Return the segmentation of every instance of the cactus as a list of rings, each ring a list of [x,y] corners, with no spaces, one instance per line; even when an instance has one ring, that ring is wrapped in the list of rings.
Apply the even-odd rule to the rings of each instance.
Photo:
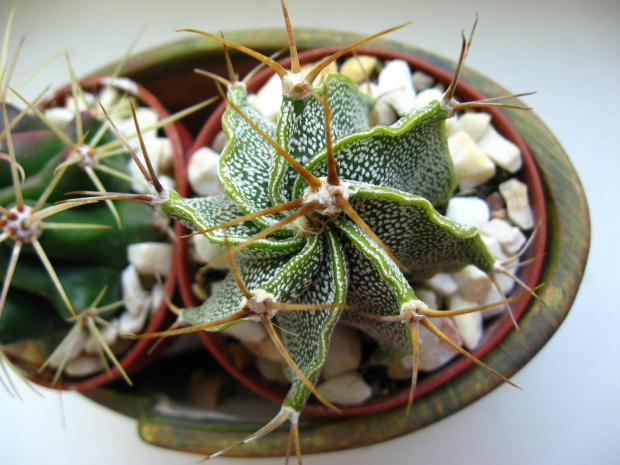
[[[108,358],[127,381],[131,382],[102,333],[119,333],[112,321],[124,306],[127,297],[122,290],[121,276],[127,264],[127,247],[133,243],[167,241],[168,221],[144,203],[134,202],[97,204],[89,200],[65,203],[67,192],[88,190],[121,192],[140,198],[132,189],[132,184],[145,183],[132,177],[128,164],[131,158],[92,94],[87,94],[75,76],[67,59],[71,83],[70,90],[62,96],[67,103],[50,101],[42,108],[40,102],[30,103],[9,86],[10,74],[4,71],[14,68],[6,59],[1,63],[0,114],[0,268],[0,347],[30,341],[36,348],[35,364],[40,373],[50,364],[57,367],[52,384],[58,381],[77,342],[88,338],[101,358],[101,369],[108,368]],[[131,111],[133,102],[139,103],[136,86],[130,80],[113,77],[89,80],[116,121],[124,121],[126,138],[135,138],[135,129]],[[154,109],[138,109],[148,117],[151,134],[180,116],[161,121]],[[8,99],[15,96],[25,104],[22,110]],[[43,379],[51,374],[39,373]]]
[[[454,79],[441,98],[408,113],[391,126],[370,126],[368,114],[375,103],[348,78],[336,72],[317,79],[324,68],[358,46],[389,31],[375,34],[336,53],[302,75],[287,11],[282,0],[292,62],[288,71],[274,60],[208,32],[187,29],[256,58],[274,70],[282,81],[283,102],[275,124],[249,104],[245,83],[237,80],[229,62],[230,80],[214,76],[228,107],[221,120],[228,141],[219,161],[219,181],[226,194],[199,198],[183,198],[176,192],[158,187],[149,204],[227,251],[209,267],[229,257],[232,269],[222,285],[200,306],[178,310],[178,328],[142,337],[166,337],[196,331],[219,331],[248,319],[262,324],[286,362],[291,385],[280,411],[266,426],[239,443],[209,456],[219,456],[235,446],[257,439],[288,421],[299,458],[298,418],[312,393],[329,408],[339,410],[316,390],[316,384],[327,355],[331,335],[337,323],[359,328],[376,342],[373,362],[385,363],[413,356],[409,408],[413,400],[420,349],[419,325],[513,387],[513,383],[448,339],[428,318],[478,312],[486,306],[445,312],[431,309],[418,298],[409,283],[445,271],[455,271],[472,264],[492,277],[509,271],[490,254],[476,229],[455,223],[435,210],[446,203],[455,190],[456,178],[447,143],[445,121],[461,110],[489,106],[524,108],[499,102],[495,99],[460,104],[454,98],[457,81],[472,40],[475,25],[468,40],[463,36],[462,50]],[[156,187],[156,178],[142,170]]]

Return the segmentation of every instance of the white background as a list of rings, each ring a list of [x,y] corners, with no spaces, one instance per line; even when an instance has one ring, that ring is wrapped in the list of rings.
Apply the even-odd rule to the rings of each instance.
[[[620,3],[616,1],[555,0],[418,2],[392,0],[339,2],[335,0],[288,1],[293,26],[329,28],[369,34],[412,19],[414,24],[388,36],[455,59],[458,55],[461,29],[470,29],[476,10],[481,18],[468,65],[515,92],[535,90],[539,93],[526,99],[563,145],[581,177],[589,200],[593,225],[592,246],[587,271],[577,299],[565,322],[547,346],[512,379],[526,390],[521,392],[505,385],[451,417],[408,436],[361,449],[304,457],[305,464],[446,463],[481,464],[584,464],[620,463],[620,348],[617,335],[620,328],[620,311],[617,307],[618,271],[618,198],[620,109]],[[79,76],[120,58],[141,27],[147,27],[136,49],[140,51],[184,36],[177,29],[189,27],[212,31],[283,26],[278,0],[188,0],[162,1],[20,0],[18,4],[11,43],[12,51],[21,35],[28,35],[16,75],[23,76],[59,51],[68,51]],[[62,427],[59,395],[47,390],[42,400],[21,386],[22,402],[0,390],[0,464],[192,464],[202,457],[148,446],[138,439],[135,421],[106,410],[76,394],[62,394],[67,427]],[[25,93],[31,97],[48,84],[58,85],[68,81],[64,66],[54,65],[36,79]],[[253,463],[283,463],[283,459],[244,460],[223,458],[216,462],[230,465]],[[0,21],[5,22],[12,0],[1,0]]]

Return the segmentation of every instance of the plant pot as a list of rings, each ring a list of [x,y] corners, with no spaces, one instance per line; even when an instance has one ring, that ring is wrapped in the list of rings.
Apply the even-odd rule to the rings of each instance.
[[[498,111],[493,113],[495,127],[532,156],[524,156],[524,178],[529,185],[534,209],[542,225],[541,233],[530,253],[545,256],[529,267],[529,284],[546,283],[539,293],[546,306],[533,299],[522,299],[515,308],[521,330],[518,334],[506,318],[499,318],[487,332],[484,340],[474,354],[507,377],[513,375],[542,348],[568,313],[583,273],[589,246],[589,225],[586,201],[578,179],[565,153],[541,121],[531,112]],[[391,398],[372,402],[365,406],[349,410],[350,417],[328,418],[307,418],[300,424],[301,448],[306,453],[361,446],[414,431],[459,410],[494,389],[500,382],[482,370],[471,368],[465,360],[456,360],[446,370],[420,381],[414,406],[410,415],[405,415],[406,393],[397,393]],[[207,454],[217,451],[257,429],[257,422],[242,416],[222,420],[194,419],[180,411],[164,411],[153,407],[149,397],[101,390],[90,395],[111,407],[139,418],[141,435],[147,441],[161,446]],[[175,85],[174,89],[189,87],[188,82],[200,80],[203,90],[212,84],[191,75],[191,68],[206,67],[218,74],[225,73],[223,54],[217,45],[210,46],[202,40],[190,39],[143,55],[130,62],[130,74],[143,76],[149,87],[167,93],[171,101],[194,103],[189,96],[170,95],[169,88],[176,79],[184,84]],[[395,56],[406,59],[414,69],[420,69],[445,82],[450,80],[454,68],[450,62],[423,51],[391,42],[381,41],[381,48],[369,47],[358,53],[372,53],[384,58]],[[462,100],[474,100],[483,97],[509,94],[491,80],[465,69],[457,93]],[[288,433],[277,431],[266,437],[231,451],[234,455],[251,456],[280,455],[285,453]],[[266,32],[256,41],[256,34],[228,34],[227,38],[268,54],[286,46],[286,36],[279,32]],[[295,33],[299,50],[329,45],[354,42],[359,36],[302,30]],[[238,380],[279,403],[281,394],[271,392],[271,387],[255,377],[230,369]],[[224,365],[231,364],[219,337],[202,334],[203,338]],[[217,115],[198,136],[197,146],[209,142],[218,124]],[[233,57],[235,68],[241,74],[254,66],[247,58]],[[268,77],[265,71],[250,85],[258,87]],[[187,251],[180,249],[177,264],[185,262]],[[310,405],[308,411],[323,414],[323,407]],[[317,55],[310,54],[304,58],[312,62]],[[188,272],[180,269],[180,280]],[[545,217],[548,227],[545,234],[544,225]],[[206,52],[202,58],[198,50]]]
[[[93,389],[118,379],[122,374],[114,365],[110,369],[91,376],[77,377],[62,375],[58,381],[53,380],[53,370],[40,371],[29,363],[11,355],[12,361],[17,364],[25,371],[28,378],[37,384],[54,389],[84,391]],[[84,91],[96,94],[105,86],[116,88],[137,98],[141,105],[150,108],[156,112],[160,120],[171,115],[153,94],[140,85],[125,78],[118,79],[101,76],[91,76],[80,81],[80,85]],[[176,181],[181,189],[186,189],[185,153],[193,143],[193,138],[180,122],[165,125],[162,131],[171,142],[174,157],[173,161]],[[143,368],[157,358],[157,354],[166,347],[164,343],[155,348],[153,339],[142,339],[132,344],[130,348],[119,357],[120,364],[128,375]],[[166,302],[162,302],[153,315],[149,318],[143,331],[145,333],[165,330],[174,320],[168,309]],[[54,96],[40,103],[39,107],[43,109],[62,106],[72,91],[70,84],[55,92]],[[173,295],[177,285],[176,271],[179,267],[173,263],[165,280],[164,287],[167,295]],[[179,247],[178,243],[173,247]]]
[[[528,186],[538,232],[523,259],[528,259],[544,256],[545,250],[547,219],[542,183],[530,152],[516,130],[502,112],[495,108],[487,108],[487,112],[492,115],[493,125],[501,134],[519,147],[523,158],[522,179]],[[279,404],[283,402],[287,389],[282,384],[265,380],[254,370],[249,369],[241,370],[236,367],[234,358],[223,336],[218,333],[202,331],[199,336],[215,357],[229,373],[246,386],[268,399]],[[327,416],[348,416],[370,414],[406,404],[409,396],[409,388],[403,388],[384,396],[377,396],[359,405],[342,407],[339,413],[324,406],[314,398],[310,399],[304,411],[311,414]],[[409,55],[381,48],[361,46],[355,50],[358,55],[372,55],[383,61],[399,59],[407,61],[413,71],[422,71],[447,87],[452,79],[452,74],[428,62]],[[453,378],[475,363],[461,356],[450,363],[426,376],[422,375],[418,380],[416,388],[416,398]],[[472,353],[479,359],[491,350],[514,326],[509,316],[506,312],[485,329],[484,337]],[[221,129],[221,118],[226,108],[223,102],[214,112],[197,136],[192,153],[204,146],[210,146],[215,136]],[[188,268],[180,272],[180,289],[184,306],[191,307],[199,304],[191,290],[193,278]],[[537,286],[542,266],[542,260],[537,260],[520,269],[519,276],[531,289]],[[318,62],[338,51],[340,47],[327,47],[302,52],[299,57],[301,64]],[[464,102],[489,98],[466,83],[460,83],[457,89],[457,99]],[[248,82],[248,92],[254,92],[261,88],[274,73],[271,69],[266,69]],[[530,301],[530,295],[514,303],[512,310],[515,318],[519,318]],[[188,264],[186,247],[189,243],[185,242],[177,251],[185,256],[177,262]],[[284,68],[290,69],[290,58],[279,62]]]

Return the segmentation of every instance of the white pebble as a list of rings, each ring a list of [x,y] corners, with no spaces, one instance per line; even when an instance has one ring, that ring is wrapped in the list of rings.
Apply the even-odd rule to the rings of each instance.
[[[516,179],[511,179],[499,185],[499,191],[503,198],[506,204],[508,218],[517,226],[523,230],[531,230],[534,226],[534,216],[529,203],[528,194],[528,188],[526,184]]]
[[[520,149],[513,143],[504,137],[491,126],[490,126],[478,141],[479,148],[497,165],[511,173],[515,173],[522,167],[522,159]]]
[[[354,82],[358,83],[364,81],[367,77],[371,76],[377,67],[378,63],[377,57],[364,55],[351,57],[344,61],[340,69],[340,73],[351,78]]]
[[[415,92],[411,78],[412,74],[408,63],[403,60],[392,60],[381,71],[378,77],[378,91],[382,99],[391,105],[399,116],[403,116],[410,111],[415,108]]]
[[[75,113],[71,110],[66,108],[60,107],[53,107],[55,108],[45,109],[44,114],[51,124],[58,128],[62,130],[75,118]]]
[[[134,266],[130,264],[121,273],[121,285],[123,300],[125,300],[125,307],[128,311],[124,313],[129,313],[134,316],[142,315],[149,306],[148,297],[145,293],[141,283],[139,275],[137,270]]]
[[[475,302],[479,302],[485,297],[492,285],[491,280],[487,274],[475,266],[473,265],[468,265],[461,270],[453,274],[459,287],[458,293],[466,299]]]
[[[244,346],[254,355],[259,358],[264,358],[276,362],[282,362],[283,359],[282,356],[273,342],[269,336],[256,343],[248,343]]]
[[[211,146],[212,149],[217,153],[222,153],[228,141],[226,135],[221,129],[216,135],[213,140]]]
[[[355,371],[351,371],[331,378],[317,385],[317,390],[329,401],[343,406],[360,404],[368,399],[372,396],[372,390],[363,378]]]
[[[504,252],[509,256],[514,255],[521,250],[527,239],[521,230],[517,227],[512,225],[507,221],[497,218],[493,218],[487,223],[481,226],[480,231],[483,234],[497,238]]]
[[[437,100],[441,100],[443,93],[439,90],[435,88],[429,88],[417,94],[415,98],[415,108],[420,108],[428,105],[433,101]]]
[[[286,385],[289,381],[286,377],[283,369],[282,362],[277,362],[263,358],[255,358],[254,364],[257,370],[258,370],[262,377],[269,381],[273,381],[278,382]]]
[[[473,140],[479,144],[479,140],[488,129],[490,127],[491,117],[488,113],[482,112],[468,112],[460,116],[457,124],[458,130],[465,132],[471,136]]]
[[[155,282],[150,291],[150,299],[151,303],[150,306],[150,314],[154,315],[162,304],[166,301],[166,291],[165,287],[163,283]]]
[[[117,326],[119,320],[115,319],[110,322],[110,325],[103,325],[99,326],[100,332],[102,337],[108,346],[110,346],[114,344],[118,338],[119,334]],[[101,344],[99,340],[95,335],[91,333],[84,347],[84,353],[96,355],[101,352]]]
[[[145,326],[146,320],[149,314],[150,304],[149,296],[144,296],[144,297],[133,299],[131,300],[139,300],[141,304],[137,313],[132,313],[128,311],[122,313],[119,318],[119,328],[122,334],[137,334],[141,333]]]
[[[479,148],[471,136],[467,133],[463,131],[459,131],[448,138],[448,144],[456,175],[460,190],[465,191],[473,188],[489,180],[494,176],[496,169],[494,163]]]
[[[504,298],[494,285],[491,288],[485,297],[480,303],[482,305],[487,305],[502,302]],[[490,318],[498,315],[504,312],[506,309],[505,304],[501,303],[494,307],[486,309],[481,312],[484,319]]]
[[[106,369],[106,366],[103,362],[100,356],[94,355],[82,355],[72,360],[65,366],[64,373],[70,376],[79,377],[89,376],[102,371]]]
[[[369,123],[371,126],[375,126],[379,125],[383,126],[387,126],[391,125],[396,122],[398,118],[391,105],[382,100],[377,100],[376,103],[369,113]]]
[[[463,345],[470,350],[475,348],[481,340],[483,334],[482,321],[483,323],[481,312],[475,312],[452,317],[453,320],[463,340]],[[478,304],[468,300],[458,294],[453,294],[448,301],[448,310],[458,310],[470,308],[478,306]]]
[[[127,247],[128,262],[134,265],[139,274],[148,275],[153,275],[166,276],[171,268],[173,246],[169,243],[157,242],[145,242],[132,244]]]
[[[85,112],[91,109],[99,108],[97,101],[97,99],[94,94],[86,92],[81,93],[79,98],[76,98],[72,95],[68,96],[65,101],[65,108],[71,111],[75,112],[76,106],[77,102],[77,111],[81,112]]]
[[[458,285],[454,277],[447,273],[437,273],[432,277],[424,282],[424,284],[434,291],[443,296],[448,296],[452,294],[457,291]]]
[[[432,371],[442,366],[455,357],[459,353],[445,342],[438,338],[424,327],[420,327],[419,333],[422,350],[420,351],[418,363],[418,371]],[[451,318],[430,318],[430,321],[451,340],[460,347],[463,344],[462,339],[454,323]],[[401,360],[402,366],[410,372],[413,366],[413,358],[409,356]]]
[[[262,324],[257,322],[247,320],[229,326],[221,332],[231,336],[244,343],[256,344],[261,342],[263,339],[268,338],[267,333]]]
[[[76,334],[73,340],[65,344],[58,349],[54,357],[50,362],[50,366],[56,368],[62,364],[64,360],[72,360],[79,356],[84,350],[88,342],[89,334],[86,330],[83,329]]]
[[[490,218],[490,210],[487,203],[483,200],[477,197],[453,197],[449,202],[447,207],[446,216],[447,217],[452,220],[465,225],[479,228],[484,224],[488,222]]]
[[[282,104],[282,83],[280,77],[275,73],[259,90],[255,95],[248,95],[248,102],[269,119],[276,121],[278,115]]]
[[[327,359],[321,373],[322,379],[327,379],[359,367],[362,355],[362,344],[356,332],[352,328],[341,325],[337,325],[332,334]]]
[[[200,263],[207,264],[223,255],[225,253],[225,249],[212,243],[203,235],[195,235],[191,237],[195,259]],[[213,267],[214,269],[225,270],[229,270],[230,268],[229,260],[225,259],[217,263]]]
[[[436,292],[430,289],[422,287],[416,287],[414,290],[416,297],[425,304],[431,309],[439,309],[439,298]]]
[[[321,70],[319,74],[314,81],[312,85],[317,85],[322,79],[325,75],[332,73],[338,73],[338,68],[337,63],[333,62]],[[319,62],[309,63],[301,66],[301,71],[302,75],[307,76],[316,66]]]
[[[421,71],[415,71],[412,75],[412,82],[416,91],[420,92],[432,86],[434,82],[434,78],[431,76]]]
[[[148,108],[142,107],[137,109],[136,110],[136,116],[140,129],[141,134],[144,140],[157,137],[157,129],[153,127],[159,122],[159,117],[155,110]],[[139,139],[137,135],[137,131],[133,117],[124,118],[115,122],[120,132],[126,136],[130,145],[136,149],[140,147]]]
[[[189,184],[195,193],[202,196],[217,195],[220,191],[220,187],[218,175],[218,170],[220,158],[218,153],[208,147],[202,147],[192,154],[187,168]]]

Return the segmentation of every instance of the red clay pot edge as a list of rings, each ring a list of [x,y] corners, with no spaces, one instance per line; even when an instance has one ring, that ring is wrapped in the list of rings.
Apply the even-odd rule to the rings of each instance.
[[[488,108],[483,110],[492,115],[493,124],[496,129],[520,148],[523,160],[522,176],[529,188],[530,199],[538,225],[537,235],[524,258],[540,257],[544,253],[546,241],[546,210],[543,188],[533,157],[518,133],[502,112],[494,108]],[[266,381],[256,373],[240,371],[234,364],[222,337],[218,334],[201,331],[200,337],[211,353],[226,370],[237,380],[262,396],[279,405],[283,399],[287,389],[280,384]],[[334,412],[311,398],[303,412],[324,416],[355,416],[381,411],[405,404],[408,400],[409,390],[405,389],[386,397],[376,397],[358,406],[343,407],[341,413]],[[404,53],[377,47],[367,46],[356,49],[356,53],[374,55],[383,60],[403,59],[408,62],[412,69],[423,71],[446,85],[451,82],[453,74],[428,62]],[[471,361],[463,357],[459,357],[438,370],[425,376],[416,386],[416,398],[446,382],[473,365]],[[485,329],[483,339],[472,353],[478,358],[484,357],[513,327],[509,315],[503,314]],[[185,242],[176,250],[179,254],[177,263],[182,264],[178,272],[180,292],[185,306],[193,306],[199,304],[191,292],[192,277],[187,265],[188,247]],[[221,128],[221,117],[225,109],[225,102],[218,106],[197,136],[189,156],[201,147],[210,145],[213,138]],[[542,258],[520,269],[520,277],[532,288],[536,286],[542,269]],[[316,61],[337,51],[340,47],[325,47],[300,53],[299,57],[302,64]],[[462,101],[472,101],[488,98],[462,80],[457,86],[457,94]],[[265,69],[248,82],[248,92],[256,92],[273,74],[272,69]],[[518,320],[529,304],[531,297],[527,296],[512,304],[513,313]],[[290,57],[279,62],[284,67],[290,66]],[[185,230],[181,226],[177,233],[185,234]]]
[[[79,81],[84,90],[99,88],[107,84],[116,85],[122,90],[128,91],[138,98],[157,113],[160,119],[165,119],[171,115],[151,92],[139,84],[126,78],[115,78],[104,76],[92,76]],[[175,176],[178,190],[187,191],[186,155],[193,144],[193,138],[184,126],[180,122],[164,126],[163,131],[173,146]],[[117,367],[112,367],[110,372],[105,371],[93,376],[74,380],[63,380],[57,383],[53,383],[48,379],[40,377],[37,373],[28,373],[28,379],[42,386],[59,390],[67,390],[84,391],[91,390],[118,379],[121,375]],[[134,343],[132,347],[121,357],[119,361],[124,370],[129,374],[133,373],[144,367],[155,360],[157,355],[166,347],[165,342],[152,352],[148,352],[156,341],[150,339],[141,339]],[[154,314],[149,320],[143,333],[148,333],[160,331],[168,327],[175,319],[168,310],[167,303],[163,301]],[[181,242],[175,242],[173,246],[173,258],[170,270],[165,280],[165,291],[168,296],[172,296],[176,290],[178,281],[177,272],[181,268],[178,262],[179,255],[176,250],[181,246]],[[49,106],[58,101],[62,101],[71,90],[71,84],[58,89],[53,98],[41,103],[41,107]],[[14,361],[19,364],[19,360]]]

